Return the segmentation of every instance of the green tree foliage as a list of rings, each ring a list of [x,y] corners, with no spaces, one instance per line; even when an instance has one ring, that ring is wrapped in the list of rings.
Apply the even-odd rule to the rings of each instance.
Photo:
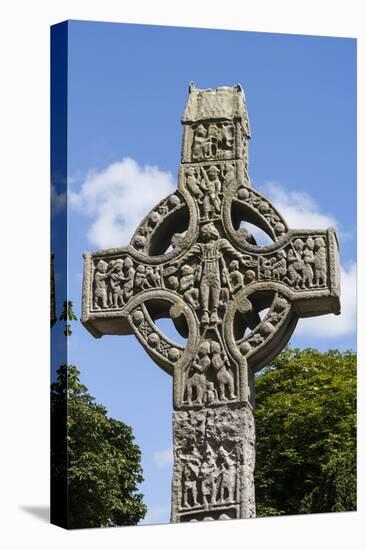
[[[266,368],[256,377],[256,429],[257,433],[256,486],[257,516],[289,514],[356,510],[356,354],[350,351],[344,353],[334,350],[324,353],[311,349],[301,350],[287,348]]]
[[[137,493],[137,484],[143,480],[140,462],[141,456],[139,448],[134,442],[131,428],[119,421],[109,418],[104,406],[97,404],[84,385],[79,382],[79,370],[74,365],[63,365],[58,370],[57,381],[51,385],[51,417],[53,438],[52,463],[54,482],[67,483],[67,528],[98,527],[135,524],[146,515],[146,508],[142,501],[143,496]],[[65,446],[60,438],[64,431],[66,438]],[[66,430],[64,430],[66,409]]]

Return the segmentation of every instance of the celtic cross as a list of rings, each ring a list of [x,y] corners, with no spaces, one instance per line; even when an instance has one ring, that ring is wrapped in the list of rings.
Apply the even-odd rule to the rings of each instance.
[[[178,522],[255,517],[254,471],[255,461],[254,374],[272,360],[286,345],[299,318],[340,312],[338,245],[334,229],[319,230],[291,229],[270,201],[251,187],[248,172],[248,143],[250,133],[244,93],[240,85],[201,90],[190,84],[188,101],[183,117],[183,144],[177,191],[162,200],[139,225],[128,246],[84,254],[83,309],[82,322],[93,336],[135,334],[151,358],[173,378],[173,407],[174,459],[171,521]],[[154,322],[161,317],[170,317],[181,335],[187,339],[186,347],[173,342],[161,332]],[[260,247],[250,226],[255,226],[267,234],[272,243]]]

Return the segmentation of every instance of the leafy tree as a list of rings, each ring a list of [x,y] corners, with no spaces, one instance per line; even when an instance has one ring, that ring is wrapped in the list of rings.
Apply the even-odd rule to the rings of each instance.
[[[327,354],[311,349],[301,350],[287,348],[267,367],[257,376],[256,383],[257,408],[256,413],[257,440],[256,479],[257,516],[338,511],[356,510],[356,355],[353,351],[341,352],[331,349]]]
[[[119,525],[134,525],[146,515],[146,508],[142,501],[143,496],[137,493],[137,484],[143,480],[140,462],[141,456],[138,446],[133,443],[132,429],[121,422],[108,417],[104,406],[97,404],[84,385],[79,380],[80,373],[74,365],[63,365],[58,370],[57,381],[51,385],[51,403],[52,445],[51,454],[54,495],[60,494],[58,501],[62,500],[62,487],[68,487],[64,492],[65,500],[65,526],[69,528],[99,527]]]

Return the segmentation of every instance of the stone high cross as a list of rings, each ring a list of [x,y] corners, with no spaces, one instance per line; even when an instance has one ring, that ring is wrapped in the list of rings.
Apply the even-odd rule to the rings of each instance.
[[[174,463],[172,487],[172,522],[255,517],[254,469],[255,465],[254,375],[280,352],[289,340],[299,318],[340,312],[338,245],[334,229],[317,230],[289,229],[285,221],[269,200],[251,188],[248,173],[248,143],[250,132],[244,94],[240,85],[201,90],[190,84],[188,101],[183,117],[183,146],[177,191],[162,200],[139,225],[128,246],[85,254],[82,322],[93,336],[135,334],[151,358],[173,378],[173,403]],[[188,339],[185,347],[174,343],[161,332],[154,321],[162,317],[170,317],[181,335]],[[265,232],[272,241],[269,245],[259,246],[245,222]]]

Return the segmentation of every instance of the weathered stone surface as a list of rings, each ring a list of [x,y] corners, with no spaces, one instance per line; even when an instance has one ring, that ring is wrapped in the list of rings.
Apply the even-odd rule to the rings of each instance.
[[[174,434],[174,464],[172,522],[251,517],[255,515],[253,475],[254,463],[254,373],[267,364],[287,343],[299,318],[330,313],[339,313],[339,270],[338,245],[334,229],[291,229],[269,200],[251,188],[248,173],[248,142],[250,134],[244,95],[241,85],[200,91],[191,84],[188,102],[183,117],[183,146],[177,191],[160,202],[142,221],[127,247],[85,254],[82,322],[96,338],[106,334],[135,334],[152,359],[173,378]],[[185,346],[174,343],[159,330],[154,321],[163,316],[172,318],[178,330],[188,340]],[[260,247],[245,223],[253,224],[266,233],[272,242]]]
[[[255,516],[254,472],[255,458],[255,432],[253,408],[248,404],[234,406],[224,405],[216,407],[208,406],[197,410],[177,411],[173,413],[174,445],[174,469],[172,487],[173,499],[172,522],[183,522],[206,519],[210,517],[214,519],[231,519]]]

